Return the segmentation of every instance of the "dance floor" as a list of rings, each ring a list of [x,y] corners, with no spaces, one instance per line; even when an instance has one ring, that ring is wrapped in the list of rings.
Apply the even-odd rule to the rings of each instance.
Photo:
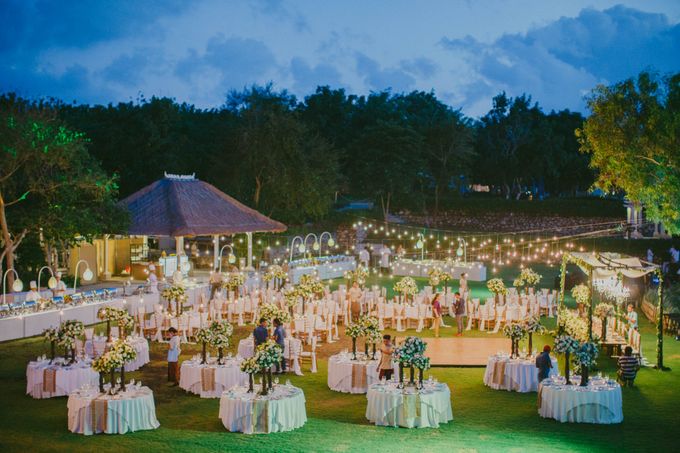
[[[424,338],[428,346],[426,353],[430,358],[432,366],[486,366],[488,357],[500,351],[510,351],[511,343],[509,339],[505,338],[478,338],[455,337],[451,338]]]

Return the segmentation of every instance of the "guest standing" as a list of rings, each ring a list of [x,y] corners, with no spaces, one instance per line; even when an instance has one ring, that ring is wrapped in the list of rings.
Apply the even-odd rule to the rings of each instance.
[[[55,276],[56,280],[56,284],[52,291],[53,291],[53,296],[56,297],[64,297],[66,294],[66,285],[62,280],[62,274],[61,272],[57,272]]]
[[[158,293],[158,278],[156,274],[156,268],[154,264],[149,264],[148,268],[148,272],[149,276],[148,278],[149,292],[153,294]]]
[[[383,343],[380,348],[381,356],[378,369],[379,375],[379,380],[383,380],[383,376],[386,380],[390,380],[392,378],[393,370],[392,359],[393,349],[391,341],[391,336],[387,334],[383,336]]]
[[[454,304],[453,304],[455,316],[457,324],[457,332],[456,336],[463,336],[463,317],[465,313],[465,303],[461,296],[460,292],[456,292],[454,296]]]
[[[359,318],[362,311],[361,307],[361,303],[362,291],[357,281],[354,281],[351,288],[348,292],[348,298],[350,307],[351,315],[351,321],[356,322]]]
[[[629,304],[627,307],[626,319],[628,323],[628,332],[629,338],[633,331],[638,329],[638,314],[634,310],[633,304]]]
[[[215,267],[214,271],[211,273],[209,281],[211,290],[209,301],[211,301],[214,299],[215,295],[222,287],[223,281],[223,277],[221,272],[219,272],[219,268]]]
[[[369,269],[370,265],[370,254],[366,248],[362,248],[359,253],[359,259],[360,263],[365,269]]]
[[[274,338],[277,344],[281,347],[282,353],[282,357],[281,362],[276,364],[276,374],[281,374],[286,372],[286,358],[284,357],[285,349],[285,343],[286,333],[284,328],[280,320],[277,317],[273,322],[275,327],[274,334]]]
[[[390,263],[390,257],[392,253],[391,249],[387,246],[384,246],[381,250],[381,258],[380,262],[381,272],[386,273],[390,272],[389,271]]]
[[[467,273],[462,273],[459,280],[459,293],[464,297],[462,298],[467,299],[468,288]]]
[[[550,372],[552,365],[550,354],[551,348],[549,345],[544,345],[543,352],[538,355],[535,362],[538,369],[538,381],[540,382],[545,379],[549,377]]]
[[[439,333],[441,322],[442,313],[441,306],[439,299],[440,297],[439,293],[436,293],[433,297],[431,304],[432,306],[433,326],[435,338],[439,338]]]
[[[174,386],[179,385],[179,356],[181,352],[180,345],[180,338],[177,334],[177,330],[173,327],[168,328],[168,333],[170,336],[169,347],[167,356],[168,366],[168,381],[173,383]]]
[[[267,341],[268,337],[267,320],[264,318],[260,318],[258,326],[253,330],[254,344],[255,348],[261,344],[265,343]]]

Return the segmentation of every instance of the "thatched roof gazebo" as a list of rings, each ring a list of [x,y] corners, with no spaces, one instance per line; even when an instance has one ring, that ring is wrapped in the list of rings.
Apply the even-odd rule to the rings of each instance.
[[[194,175],[171,175],[166,173],[164,178],[149,185],[120,201],[120,205],[126,208],[130,213],[130,225],[128,231],[131,235],[166,236],[176,238],[178,255],[183,251],[183,236],[213,236],[217,239],[220,235],[247,234],[248,240],[248,255],[247,266],[252,267],[252,233],[261,232],[282,232],[286,230],[286,226],[246,206],[219,190],[211,184],[196,179]],[[217,264],[219,243],[215,240],[215,261]]]

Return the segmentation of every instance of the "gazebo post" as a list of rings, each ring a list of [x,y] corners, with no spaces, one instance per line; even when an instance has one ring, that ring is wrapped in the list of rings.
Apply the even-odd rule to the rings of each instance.
[[[176,236],[175,238],[176,244],[176,248],[177,266],[176,270],[180,270],[181,272],[180,256],[185,253],[184,252],[184,237],[182,236]]]
[[[658,296],[657,319],[657,363],[655,368],[659,370],[666,371],[670,369],[663,366],[663,333],[664,329],[663,324],[663,276],[661,270],[657,269],[656,273],[659,279]]]
[[[589,270],[588,275],[589,273],[588,284],[589,293],[588,310],[587,309],[588,316],[588,338],[591,343],[593,339],[592,333],[593,301],[593,268],[589,266]],[[602,339],[603,343],[606,339]]]
[[[253,248],[252,239],[252,232],[248,232],[246,233],[247,239],[247,262],[246,269],[249,270],[253,270],[252,261]]]
[[[216,270],[219,264],[219,235],[213,235],[213,255],[214,257],[213,270]]]

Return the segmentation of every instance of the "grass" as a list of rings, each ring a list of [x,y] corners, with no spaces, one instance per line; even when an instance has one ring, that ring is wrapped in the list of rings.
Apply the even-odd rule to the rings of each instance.
[[[25,395],[25,366],[28,361],[47,350],[41,339],[26,339],[0,344],[0,384],[2,391],[0,452],[31,451],[114,451],[118,453],[130,451],[276,451],[280,452],[363,451],[530,451],[673,451],[676,447],[677,410],[680,404],[680,343],[667,336],[665,347],[666,364],[674,371],[662,372],[647,368],[640,371],[635,388],[623,388],[624,422],[619,425],[564,424],[537,416],[536,395],[492,390],[483,386],[483,368],[435,368],[430,372],[451,387],[454,421],[437,429],[407,430],[372,426],[365,419],[365,395],[347,395],[330,391],[327,386],[327,356],[349,345],[348,339],[322,347],[318,373],[289,378],[306,393],[308,422],[302,429],[286,433],[250,436],[226,431],[218,418],[219,401],[191,395],[166,383],[165,345],[151,344],[152,362],[130,375],[154,389],[157,414],[161,427],[157,430],[118,436],[99,435],[87,437],[68,433],[66,398],[35,400]],[[641,317],[644,355],[653,360],[655,346],[654,326]],[[600,371],[613,374],[616,366],[609,358],[600,357]],[[235,330],[235,344],[249,333],[250,328],[242,327]],[[183,357],[199,352],[197,346],[185,345]],[[473,284],[474,294],[485,297],[483,285]],[[547,269],[542,271],[549,282],[556,271]],[[444,328],[441,335],[451,337],[454,328]],[[534,340],[539,345],[552,340],[548,336]],[[421,336],[431,336],[430,331],[424,331]]]

